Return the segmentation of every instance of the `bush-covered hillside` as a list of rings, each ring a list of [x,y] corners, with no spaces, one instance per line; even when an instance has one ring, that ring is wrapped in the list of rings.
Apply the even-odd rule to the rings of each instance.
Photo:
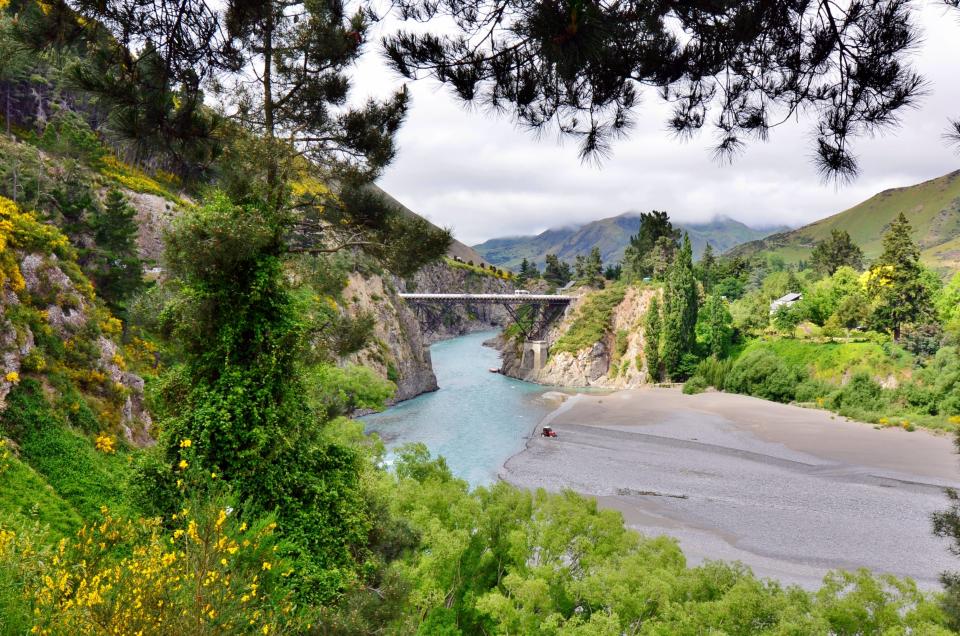
[[[622,517],[572,493],[527,493],[502,484],[471,490],[420,445],[401,449],[393,471],[384,469],[384,446],[348,417],[354,408],[379,408],[395,387],[366,368],[342,365],[343,359],[370,344],[375,324],[344,291],[352,275],[408,276],[445,253],[450,236],[387,205],[369,185],[395,154],[394,137],[406,109],[406,94],[346,107],[351,67],[360,56],[368,22],[333,3],[210,6],[186,3],[175,13],[149,11],[157,5],[13,0],[0,4],[1,93],[5,98],[0,210],[3,373],[0,383],[0,632],[7,634],[407,634],[948,633],[949,618],[938,598],[894,577],[835,573],[816,594],[759,580],[741,566],[715,563],[689,568],[674,541],[642,538],[624,527]],[[665,284],[662,356],[667,373],[688,367],[697,319],[690,244]],[[144,265],[145,232],[159,223],[164,215],[162,247],[155,233],[158,271]],[[726,350],[722,303],[705,333],[711,345]],[[217,47],[218,26],[229,36],[229,46]]]

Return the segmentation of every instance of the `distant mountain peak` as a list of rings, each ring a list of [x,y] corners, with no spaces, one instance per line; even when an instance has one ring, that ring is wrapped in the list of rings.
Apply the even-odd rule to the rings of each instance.
[[[579,255],[585,255],[594,247],[598,247],[605,263],[614,263],[620,261],[631,236],[639,230],[641,212],[631,210],[618,215],[603,218],[583,224],[570,224],[564,227],[552,228],[533,236],[518,236],[494,238],[474,246],[489,262],[502,267],[516,269],[524,259],[542,266],[547,254],[556,254],[563,260],[572,261]],[[675,225],[689,234],[693,245],[695,257],[699,258],[707,244],[711,244],[716,252],[722,252],[736,245],[761,238],[775,231],[782,231],[784,227],[759,230],[751,227],[725,214],[719,214],[705,222],[674,222]]]

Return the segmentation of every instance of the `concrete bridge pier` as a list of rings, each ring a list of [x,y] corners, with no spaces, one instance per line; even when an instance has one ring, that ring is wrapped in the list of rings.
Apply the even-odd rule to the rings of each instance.
[[[549,353],[549,347],[547,341],[543,340],[526,340],[523,345],[521,364],[522,369],[539,370],[545,366]]]

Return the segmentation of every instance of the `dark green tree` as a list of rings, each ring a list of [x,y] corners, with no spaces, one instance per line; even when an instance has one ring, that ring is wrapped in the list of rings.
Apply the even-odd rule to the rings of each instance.
[[[716,257],[711,243],[707,242],[702,256],[700,260],[697,264],[697,277],[701,282],[706,292],[710,292],[715,281],[718,266]]]
[[[91,272],[98,294],[105,299],[114,311],[124,317],[126,303],[136,292],[143,288],[142,264],[138,256],[136,242],[138,227],[136,213],[119,190],[111,189],[102,205],[96,207],[90,216],[89,225],[92,232],[95,246],[92,251],[88,267]]]
[[[842,266],[848,266],[859,271],[863,266],[863,252],[852,240],[848,232],[844,230],[833,229],[829,238],[818,243],[813,250],[810,261],[810,267],[824,276],[831,276]]]
[[[648,213],[640,213],[640,226],[637,234],[630,237],[630,241],[625,251],[623,262],[624,272],[634,278],[642,278],[654,275],[655,270],[663,266],[664,261],[672,260],[674,249],[679,244],[680,232],[674,228],[666,212],[654,210]]]
[[[728,354],[733,338],[732,318],[727,301],[719,293],[714,293],[707,297],[703,308],[699,311],[697,327],[697,334],[705,355],[722,359]]]
[[[891,331],[895,340],[899,340],[902,326],[907,323],[921,322],[934,312],[930,290],[924,278],[918,247],[911,238],[912,228],[902,211],[893,222],[883,238],[883,252],[872,267],[868,289],[876,299],[872,320],[876,327]]]
[[[622,274],[622,264],[619,263],[615,265],[608,265],[604,270],[603,276],[607,280],[616,281],[614,280],[619,280]]]
[[[651,380],[658,381],[662,378],[661,359],[660,354],[662,327],[662,320],[659,295],[655,294],[651,299],[646,315],[644,338],[644,353],[646,360],[648,372]]]
[[[12,94],[16,82],[24,80],[31,66],[31,59],[28,53],[28,49],[18,36],[13,17],[4,13],[0,15],[0,82],[4,87],[4,99],[3,110],[7,136],[11,133],[11,127],[13,115],[12,100]]]
[[[543,275],[545,281],[558,287],[565,286],[572,278],[572,274],[570,264],[559,259],[557,255],[553,254],[547,254],[545,258],[545,267]]]
[[[670,270],[664,293],[664,309],[662,359],[666,373],[673,381],[681,378],[684,355],[694,353],[696,342],[696,328],[698,312],[698,291],[693,269],[691,244],[688,236],[684,235],[682,245]]]
[[[455,33],[403,32],[386,39],[387,50],[394,67],[408,79],[427,75],[450,85],[461,100],[495,104],[499,109],[511,109],[519,123],[537,130],[550,126],[580,141],[582,156],[608,153],[610,140],[630,128],[641,89],[655,89],[674,106],[668,124],[677,134],[689,136],[709,122],[719,130],[715,152],[721,157],[732,157],[750,139],[764,139],[781,118],[804,110],[817,114],[816,151],[821,169],[828,174],[854,175],[858,166],[849,146],[850,138],[895,123],[898,110],[914,102],[923,83],[905,57],[918,40],[909,3],[901,1],[840,4],[827,0],[794,3],[694,2],[602,2],[574,0],[555,2],[511,2],[507,0],[404,0],[399,3],[403,17],[422,21],[441,16],[456,26]]]
[[[604,279],[603,274],[603,266],[599,248],[594,246],[587,256],[577,255],[574,266],[575,272],[574,276],[578,283],[595,287],[602,287]]]
[[[526,258],[524,258],[521,263],[517,279],[518,283],[525,284],[530,281],[540,278],[540,273],[536,264],[531,262]]]

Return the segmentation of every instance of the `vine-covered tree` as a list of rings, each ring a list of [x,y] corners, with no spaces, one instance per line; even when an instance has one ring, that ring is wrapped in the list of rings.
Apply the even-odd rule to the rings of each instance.
[[[863,266],[863,253],[860,247],[854,243],[848,232],[844,230],[832,229],[829,239],[818,242],[811,255],[809,266],[822,275],[831,277],[841,266],[848,266],[859,271]]]
[[[919,322],[933,313],[932,297],[923,275],[923,269],[919,259],[919,249],[911,237],[912,228],[902,211],[883,236],[883,252],[870,270],[869,287],[871,292],[877,299],[873,314],[873,321],[877,327],[892,332],[894,339],[899,340],[902,326],[907,323]]]
[[[670,270],[664,294],[664,308],[662,358],[666,373],[673,380],[679,379],[683,372],[684,355],[694,352],[696,344],[696,328],[698,312],[698,291],[693,269],[691,244],[688,236],[684,235],[682,245]]]
[[[444,16],[456,27],[453,33],[434,31],[402,32],[385,40],[392,64],[405,77],[431,76],[451,86],[460,99],[512,110],[519,123],[537,130],[553,125],[560,133],[580,140],[582,157],[608,153],[610,140],[629,130],[642,89],[654,89],[674,106],[668,125],[676,134],[687,137],[711,121],[717,132],[716,154],[729,158],[751,139],[766,139],[772,129],[802,111],[816,113],[815,145],[820,168],[828,175],[853,176],[858,165],[850,146],[851,138],[893,124],[900,109],[915,102],[923,83],[908,63],[907,54],[918,40],[908,0],[765,2],[601,2],[594,0],[515,2],[508,0],[400,0],[403,17],[423,21]]]

